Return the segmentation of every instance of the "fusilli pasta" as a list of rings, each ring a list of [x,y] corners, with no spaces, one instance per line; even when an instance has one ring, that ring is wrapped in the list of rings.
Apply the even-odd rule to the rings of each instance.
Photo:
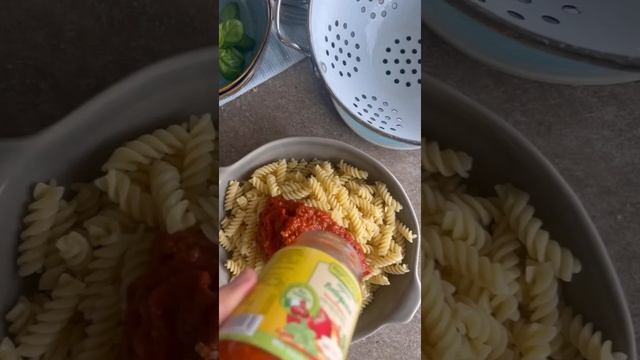
[[[391,194],[384,183],[367,183],[368,173],[342,161],[335,165],[328,161],[312,160],[283,159],[265,165],[255,170],[247,181],[230,181],[226,188],[225,201],[226,216],[222,220],[218,244],[228,252],[228,259],[224,265],[234,277],[246,267],[261,268],[266,260],[261,248],[256,245],[258,217],[267,199],[271,196],[281,195],[286,199],[296,200],[328,212],[334,221],[348,229],[361,246],[366,256],[366,260],[373,270],[372,275],[365,279],[363,291],[366,306],[371,300],[374,290],[379,286],[390,285],[390,275],[402,275],[409,271],[407,265],[402,263],[405,254],[403,244],[412,241],[417,236],[395,216],[403,207]]]
[[[5,316],[9,337],[0,342],[0,360],[36,359],[55,360],[80,359],[118,359],[128,287],[145,270],[152,243],[159,233],[178,231],[192,226],[200,228],[209,239],[214,240],[218,221],[217,192],[216,134],[211,117],[205,116],[192,118],[189,124],[174,125],[140,137],[117,149],[103,166],[104,175],[93,182],[72,184],[70,188],[74,193],[65,198],[64,188],[53,183],[37,183],[26,214],[18,248],[18,266],[21,277],[39,274],[37,291],[29,296],[21,296]]]
[[[572,253],[551,238],[529,204],[529,195],[511,185],[498,185],[494,196],[482,197],[469,193],[463,180],[470,175],[472,160],[467,154],[451,150],[444,150],[436,143],[423,140],[422,225],[423,272],[422,333],[428,334],[422,345],[423,359],[442,359],[448,356],[457,359],[531,360],[538,359],[571,360],[626,359],[626,355],[613,352],[611,341],[603,341],[601,333],[596,331],[591,323],[585,324],[581,316],[574,316],[570,308],[561,305],[560,280],[568,282],[581,270],[581,263]]]

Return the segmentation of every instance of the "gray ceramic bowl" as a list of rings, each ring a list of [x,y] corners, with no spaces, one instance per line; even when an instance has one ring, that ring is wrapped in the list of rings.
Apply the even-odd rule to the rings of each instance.
[[[482,191],[491,192],[495,184],[510,182],[530,193],[531,201],[544,225],[559,242],[570,249],[582,261],[583,269],[569,285],[564,285],[562,289],[567,302],[604,332],[604,337],[613,340],[615,350],[625,352],[631,360],[637,359],[635,339],[629,312],[624,294],[600,236],[574,192],[552,166],[529,142],[497,116],[461,94],[423,74],[422,102],[424,111],[422,131],[428,138],[439,141],[444,146],[466,151],[474,157],[474,166],[470,177],[472,184]]]
[[[311,159],[316,158],[337,161],[341,159],[369,172],[370,178],[386,183],[391,193],[404,207],[398,218],[418,234],[418,239],[408,246],[405,261],[411,268],[411,272],[402,276],[396,276],[391,279],[391,285],[382,287],[377,291],[371,304],[365,309],[360,318],[354,336],[354,341],[358,341],[371,334],[384,325],[389,323],[408,322],[420,306],[420,284],[418,272],[419,250],[419,225],[409,199],[397,179],[379,162],[365,153],[347,144],[331,139],[308,137],[291,137],[268,143],[251,152],[231,166],[220,168],[220,196],[222,200],[227,183],[235,179],[247,179],[256,168],[276,160],[287,158]],[[227,271],[221,267],[221,284],[226,283],[228,279]],[[220,248],[220,264],[224,263],[226,256],[224,249]],[[224,214],[222,201],[219,205],[220,214]]]
[[[77,181],[88,181],[97,176],[101,166],[115,147],[132,138],[156,128],[183,121],[191,114],[212,113],[217,120],[216,81],[216,52],[214,48],[208,48],[164,61],[135,74],[102,93],[54,125],[33,136],[10,141],[0,141],[0,227],[2,231],[0,239],[0,312],[3,316],[26,286],[17,276],[15,261],[18,236],[25,211],[34,183],[55,178],[59,183],[67,185]],[[0,327],[0,339],[4,334],[4,327]]]

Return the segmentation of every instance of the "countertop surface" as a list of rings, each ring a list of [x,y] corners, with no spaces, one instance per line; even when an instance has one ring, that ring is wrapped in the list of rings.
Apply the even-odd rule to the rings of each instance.
[[[640,82],[608,86],[578,87],[547,84],[518,78],[501,73],[462,54],[429,31],[423,31],[423,53],[428,54],[423,62],[426,72],[460,91],[499,115],[524,135],[547,157],[578,195],[600,233],[625,291],[635,326],[636,340],[640,341],[640,223],[638,219],[640,212]],[[429,109],[422,109],[423,114]]]
[[[301,62],[237,99],[223,106],[220,110],[220,166],[230,165],[252,150],[267,142],[289,136],[316,136],[336,139],[350,144],[364,151],[380,161],[399,178],[413,204],[419,204],[420,180],[420,151],[399,152],[385,149],[372,145],[358,137],[344,124],[335,110],[322,83],[313,73],[310,61],[306,60]],[[352,345],[349,358],[358,359],[385,360],[389,359],[408,360],[420,359],[420,322],[418,314],[407,324],[388,325],[369,337]],[[414,210],[419,213],[419,207]]]

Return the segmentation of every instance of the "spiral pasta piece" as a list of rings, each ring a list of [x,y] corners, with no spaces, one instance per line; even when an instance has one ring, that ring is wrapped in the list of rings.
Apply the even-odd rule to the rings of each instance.
[[[84,236],[77,232],[73,231],[57,240],[55,245],[58,250],[60,255],[64,260],[69,268],[76,274],[83,274],[85,271],[91,259],[92,248],[88,241]]]
[[[16,350],[15,345],[11,340],[11,339],[4,337],[0,343],[0,360],[20,360],[20,357]]]
[[[497,225],[492,236],[491,244],[488,249],[489,256],[495,261],[501,264],[506,271],[510,273],[510,278],[515,279],[521,275],[520,266],[522,262],[521,257],[521,251],[523,248],[522,242],[518,241],[517,236],[509,228],[507,222],[502,222]]]
[[[534,216],[534,208],[528,204],[529,195],[511,186],[506,186],[496,186],[496,190],[503,205],[504,211],[508,218],[510,226],[517,232],[519,238],[525,245],[530,256],[540,262],[550,261],[553,266],[556,276],[565,281],[570,281],[573,275],[581,270],[581,262],[567,249],[562,247],[555,241],[550,239],[548,232],[542,229],[542,221]]]
[[[62,274],[52,293],[51,300],[44,303],[42,312],[37,315],[37,321],[28,327],[24,335],[19,338],[19,345],[16,350],[20,356],[33,358],[38,357],[47,352],[55,340],[59,332],[64,328],[74,312],[81,293],[85,286],[84,283],[67,274]]]
[[[76,205],[74,201],[68,203],[64,200],[60,200],[59,209],[55,217],[54,223],[50,230],[46,248],[46,252],[44,264],[44,271],[40,277],[38,286],[40,290],[52,290],[55,286],[60,275],[65,272],[67,268],[55,245],[56,240],[61,236],[66,233],[76,224],[77,218],[75,213]]]
[[[454,175],[458,175],[464,178],[468,177],[472,164],[472,160],[470,156],[465,153],[451,150],[441,150],[437,142],[423,141],[422,148],[422,165],[425,170],[432,173],[438,173],[448,177]]]
[[[8,332],[14,335],[18,335],[23,332],[35,317],[35,316],[39,310],[37,306],[24,296],[20,296],[15,305],[9,310],[5,316],[5,320],[10,324],[8,327]]]
[[[282,165],[282,161],[277,161],[279,162],[274,162],[264,165],[257,169],[252,173],[251,177],[259,178],[263,178],[267,175],[275,173]],[[285,167],[286,165],[286,160],[285,162]]]
[[[292,182],[294,183],[287,183],[280,186],[280,189],[284,198],[288,200],[300,200],[306,198],[311,193],[311,189],[307,185],[303,183],[298,183]]]
[[[517,323],[514,332],[514,342],[520,353],[520,359],[525,360],[545,360],[550,356],[551,352],[550,344],[556,333],[556,329],[553,327],[545,326],[538,323]]]
[[[102,170],[106,172],[113,170],[131,172],[137,170],[139,166],[149,164],[154,160],[159,159],[166,155],[175,153],[177,151],[182,149],[186,140],[190,137],[186,130],[181,126],[173,125],[166,129],[159,129],[150,134],[141,135],[138,139],[129,142],[116,150],[102,167]]]
[[[18,248],[19,254],[17,261],[18,267],[18,274],[23,277],[33,274],[42,270],[45,260],[47,240],[50,236],[50,232],[55,220],[55,216],[58,211],[63,192],[63,188],[41,183],[39,183],[35,186],[33,194],[34,200],[28,207],[29,214],[24,218],[24,222],[26,229],[20,234],[21,242]]]
[[[266,177],[266,182],[268,189],[269,195],[273,197],[273,196],[277,196],[281,194],[281,192],[280,188],[277,183],[275,176],[268,174]]]
[[[117,357],[121,339],[121,332],[119,328],[120,308],[120,303],[117,290],[112,286],[108,286],[103,289],[99,295],[94,308],[87,316],[90,324],[86,326],[85,331],[87,335],[80,344],[80,349],[76,359],[80,360],[103,359],[113,359]]]
[[[401,275],[409,272],[409,267],[405,264],[394,264],[383,267],[382,270],[384,272],[395,275]]]
[[[387,186],[383,183],[379,182],[376,182],[375,187],[377,193],[387,206],[392,207],[395,211],[399,211],[403,208],[401,204],[396,200],[393,197],[388,190]]]
[[[478,223],[471,213],[466,209],[458,206],[452,202],[448,202],[445,206],[444,213],[441,222],[442,229],[448,231],[453,239],[465,241],[466,243],[479,249],[483,248],[488,241],[490,237],[488,233],[484,229],[480,223]]]
[[[423,352],[430,351],[431,353],[424,354],[434,359],[458,359],[457,354],[462,342],[462,335],[458,332],[453,316],[453,311],[445,301],[442,281],[439,273],[435,268],[435,263],[431,260],[427,259],[423,268],[422,274],[424,281],[422,288],[422,328],[430,331],[422,331],[423,341]]]
[[[238,193],[240,186],[238,181],[233,180],[231,181],[230,181],[227,187],[224,204],[224,210],[226,211],[230,211],[233,207],[234,203],[238,197]]]
[[[614,353],[612,350],[612,342],[609,340],[603,340],[601,331],[595,331],[593,323],[585,323],[581,315],[573,315],[573,311],[570,307],[566,306],[561,309],[563,322],[561,323],[563,333],[578,350],[583,357],[587,360],[627,360],[627,355],[620,353]]]
[[[495,217],[495,214],[499,212],[493,206],[490,202],[488,202],[483,198],[477,198],[464,193],[448,193],[446,196],[448,200],[464,210],[464,211],[470,215],[483,226],[488,226]]]
[[[127,248],[128,243],[131,239],[131,235],[123,235],[119,233],[114,233],[98,240],[98,247],[93,251],[92,260],[88,265],[89,273],[84,279],[87,286],[84,292],[84,297],[78,308],[86,314],[91,311],[95,306],[96,302],[100,297],[101,292],[116,280],[119,274],[118,267]]]
[[[507,331],[502,324],[495,319],[488,313],[476,306],[458,302],[456,312],[461,322],[465,327],[466,331],[466,335],[469,339],[474,340],[486,345],[489,350],[485,358],[491,360],[498,359],[506,350],[508,342],[508,336]]]
[[[72,349],[82,340],[84,333],[82,325],[70,322],[59,334],[54,344],[45,354],[43,358],[47,360],[66,360],[73,358]]]
[[[225,268],[234,276],[238,275],[240,272],[246,268],[246,263],[241,259],[228,259],[225,263]]]
[[[112,201],[119,205],[121,210],[131,215],[135,220],[145,222],[147,225],[154,226],[156,222],[151,195],[143,190],[137,185],[131,182],[131,179],[121,172],[116,170],[109,170],[108,174],[96,180],[95,185],[107,194]]]
[[[554,326],[558,319],[558,305],[559,301],[558,294],[558,283],[553,271],[553,268],[550,263],[536,263],[527,266],[525,273],[525,281],[527,282],[528,298],[526,305],[531,313],[529,317],[530,320],[547,326]]]
[[[369,174],[365,171],[357,168],[349,164],[348,164],[342,160],[341,159],[338,163],[338,169],[340,170],[340,174],[342,175],[346,175],[352,178],[359,179],[367,179]]]
[[[214,162],[212,154],[214,150],[214,141],[216,134],[210,115],[206,115],[198,119],[194,119],[190,133],[190,140],[186,143],[184,161],[182,175],[182,184],[187,191],[196,191],[205,185],[211,173],[211,168]]]
[[[148,234],[143,234],[131,240],[132,242],[125,252],[123,259],[123,265],[121,271],[121,298],[125,300],[128,287],[138,278],[143,274],[148,264],[150,256],[150,252],[152,241],[152,235]]]
[[[495,294],[509,294],[509,289],[506,274],[500,265],[492,262],[489,258],[480,255],[478,250],[459,240],[453,240],[445,236],[440,236],[435,227],[427,227],[424,231],[425,251],[439,263],[446,267],[450,267],[456,271],[477,281],[479,285],[483,286],[491,291]]]
[[[154,201],[161,214],[167,232],[171,234],[185,229],[194,225],[196,221],[194,214],[189,209],[190,205],[189,201],[184,198],[184,191],[180,189],[180,175],[178,169],[167,163],[162,161],[157,161],[152,164],[150,172],[151,176],[151,193]]]

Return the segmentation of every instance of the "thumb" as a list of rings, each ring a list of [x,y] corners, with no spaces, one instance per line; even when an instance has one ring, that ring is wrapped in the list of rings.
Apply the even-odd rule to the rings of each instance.
[[[246,269],[235,278],[228,284],[219,289],[219,325],[226,319],[242,300],[251,290],[255,285],[257,281],[257,275],[253,269]]]

